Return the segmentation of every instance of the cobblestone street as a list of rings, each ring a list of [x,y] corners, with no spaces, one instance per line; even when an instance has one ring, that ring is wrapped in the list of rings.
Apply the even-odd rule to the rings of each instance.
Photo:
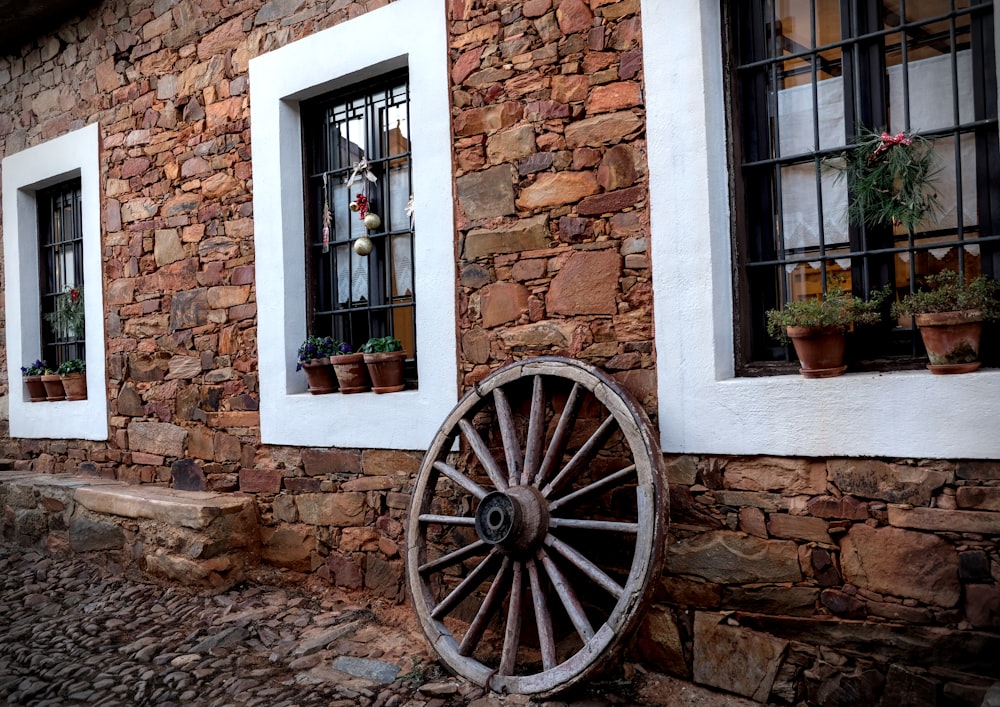
[[[467,704],[476,707],[530,703],[526,698],[486,695],[477,687],[445,677],[432,659],[406,606],[352,603],[362,597],[257,579],[217,596],[204,596],[173,587],[136,581],[78,558],[54,558],[35,551],[0,546],[0,705],[211,705],[430,707]],[[592,706],[613,704],[734,705],[749,703],[639,671],[635,680],[593,686],[578,704]]]

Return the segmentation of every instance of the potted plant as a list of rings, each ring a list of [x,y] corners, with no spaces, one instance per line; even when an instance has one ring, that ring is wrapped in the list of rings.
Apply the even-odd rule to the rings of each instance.
[[[998,298],[1000,283],[981,275],[967,282],[954,271],[947,269],[926,278],[927,288],[910,293],[893,306],[893,316],[912,316],[921,335],[929,360],[928,369],[937,374],[966,373],[980,368],[979,350],[983,321],[994,320],[1000,317]]]
[[[341,344],[330,337],[309,336],[299,347],[296,370],[304,370],[306,374],[309,392],[313,394],[325,394],[335,392],[337,388],[335,376],[329,357],[338,349]]]
[[[403,366],[406,356],[400,341],[391,335],[384,337],[373,337],[364,344],[361,349],[372,380],[372,390],[377,393],[389,393],[403,390]]]
[[[46,368],[41,377],[46,393],[46,400],[51,401],[57,401],[64,400],[66,396],[62,381],[61,376],[52,369]]]
[[[83,400],[87,398],[86,363],[81,359],[69,359],[60,364],[56,371],[61,377],[67,400]]]
[[[844,292],[839,286],[828,290],[824,297],[814,297],[786,303],[784,308],[767,311],[767,329],[770,335],[783,344],[792,343],[801,364],[800,373],[807,378],[823,378],[841,375],[846,369],[844,362],[845,334],[852,325],[868,325],[877,323],[881,317],[880,307],[889,292],[888,288],[872,293],[868,301]]]
[[[28,366],[22,366],[21,370],[27,389],[30,402],[39,402],[47,399],[44,383],[42,381],[42,375],[47,371],[47,365],[43,360],[37,360]]]
[[[44,318],[61,336],[69,338],[78,338],[83,335],[85,323],[84,300],[84,289],[82,284],[77,286],[69,286],[55,298],[55,311],[44,314]]]
[[[371,387],[368,376],[368,369],[364,361],[364,355],[360,353],[354,353],[350,345],[343,343],[337,353],[330,358],[336,375],[341,393],[350,394],[369,391]]]

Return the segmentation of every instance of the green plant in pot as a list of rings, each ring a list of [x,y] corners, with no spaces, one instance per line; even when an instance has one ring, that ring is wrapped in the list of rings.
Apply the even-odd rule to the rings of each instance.
[[[76,400],[83,400],[87,398],[86,364],[84,360],[80,359],[67,359],[56,369],[56,373],[60,375],[66,395],[66,399],[71,401]]]
[[[928,368],[935,374],[965,373],[977,370],[980,366],[979,351],[983,322],[1000,319],[1000,282],[981,275],[968,281],[952,270],[944,270],[926,278],[927,288],[912,292],[893,305],[893,317],[912,317],[919,329],[929,360]]]
[[[768,310],[767,315],[767,329],[769,334],[783,344],[792,343],[801,365],[800,372],[805,378],[823,378],[841,375],[846,369],[844,362],[845,334],[853,325],[869,325],[877,323],[881,318],[881,307],[889,292],[888,288],[872,293],[867,301],[859,297],[851,295],[838,286],[829,289],[824,297],[814,297],[786,303],[782,309]]]
[[[371,387],[369,379],[368,368],[364,361],[364,355],[359,352],[355,353],[349,344],[343,343],[335,354],[330,359],[336,374],[341,393],[350,394],[370,391]]]
[[[403,376],[403,366],[406,354],[399,339],[391,336],[384,337],[374,337],[368,340],[361,348],[372,382],[372,390],[377,393],[387,393],[400,391],[404,389]]]
[[[30,402],[38,402],[45,401],[47,397],[44,384],[42,381],[42,376],[48,369],[46,362],[37,358],[35,362],[27,366],[22,366],[21,370],[25,383],[27,389]]]
[[[334,371],[329,358],[338,350],[342,343],[329,337],[308,336],[298,349],[297,365],[296,370],[304,370],[306,374],[309,392],[313,394],[325,394],[335,392],[337,387]]]

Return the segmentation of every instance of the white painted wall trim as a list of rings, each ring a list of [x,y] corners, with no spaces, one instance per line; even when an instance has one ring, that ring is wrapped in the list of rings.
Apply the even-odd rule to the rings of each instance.
[[[729,194],[723,86],[720,3],[697,0],[641,0],[651,199],[651,234],[661,445],[666,452],[820,456],[873,456],[949,458],[1000,458],[1000,370],[989,370],[965,375],[935,376],[926,371],[852,373],[836,378],[810,381],[796,375],[738,379],[734,374]]]
[[[2,191],[7,365],[10,385],[8,404],[11,438],[54,438],[104,440],[108,438],[108,411],[106,389],[104,312],[101,261],[99,131],[97,123],[6,157],[2,164]],[[29,403],[19,369],[40,357],[40,301],[36,191],[74,177],[81,178],[85,302],[88,400]]]
[[[457,399],[456,301],[450,122],[445,4],[436,0],[400,0],[256,58],[250,61],[251,123],[253,163],[261,434],[263,443],[314,446],[425,449]],[[300,101],[377,75],[389,69],[408,65],[410,78],[413,173],[416,230],[415,283],[419,390],[382,395],[372,393],[308,395],[303,372],[295,372],[296,351],[306,336],[304,226]]]

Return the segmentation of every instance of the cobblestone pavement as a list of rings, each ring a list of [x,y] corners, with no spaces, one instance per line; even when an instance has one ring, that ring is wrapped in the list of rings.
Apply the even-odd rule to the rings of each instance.
[[[427,649],[406,606],[358,604],[364,597],[342,594],[327,587],[320,589],[257,580],[220,595],[204,596],[180,588],[133,580],[79,558],[55,558],[37,552],[0,545],[0,705],[54,705],[205,705],[429,707],[529,704],[527,698],[484,695],[482,689],[443,675]],[[552,705],[660,704],[717,706],[747,704],[660,676],[638,672],[633,680],[591,686],[582,701],[546,703]]]

